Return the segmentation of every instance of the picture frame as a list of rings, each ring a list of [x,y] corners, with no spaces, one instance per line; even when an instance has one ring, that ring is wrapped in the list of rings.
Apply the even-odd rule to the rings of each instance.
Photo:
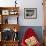
[[[9,15],[9,10],[2,10],[2,15]]]
[[[36,19],[37,17],[37,8],[24,8],[24,19]]]

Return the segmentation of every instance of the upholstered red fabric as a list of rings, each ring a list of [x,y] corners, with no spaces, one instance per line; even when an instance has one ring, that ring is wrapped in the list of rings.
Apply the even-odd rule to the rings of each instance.
[[[29,39],[28,38],[33,36],[36,37],[37,36],[33,29],[32,28],[28,28],[26,32],[25,33],[24,37],[22,39],[21,45],[24,46],[26,46],[25,39]],[[41,46],[39,42],[34,46]]]

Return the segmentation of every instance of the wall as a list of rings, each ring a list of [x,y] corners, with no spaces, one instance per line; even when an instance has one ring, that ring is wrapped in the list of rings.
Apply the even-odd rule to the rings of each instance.
[[[43,31],[41,26],[21,26],[19,34],[20,43],[22,39],[24,35],[24,34],[27,30],[28,28],[32,28],[35,33],[36,33],[38,38],[41,43],[43,43],[43,32],[41,31]]]
[[[19,12],[19,16],[20,14],[19,19],[19,24],[22,26],[43,26],[44,22],[43,24],[43,11],[42,0],[20,0],[22,1],[18,0],[17,1],[18,4],[16,5],[20,7]],[[37,8],[37,19],[24,19],[24,8]],[[15,5],[14,1],[16,0],[8,0],[10,1],[6,0],[0,0],[0,6],[4,7],[5,5],[5,7],[9,6],[7,7],[11,6],[15,6]],[[9,21],[10,19],[11,18],[13,17],[9,17]]]
[[[22,1],[21,8],[20,7],[21,12],[20,10],[20,18],[19,19],[22,26],[43,26],[43,11],[42,0],[24,0],[24,6]],[[24,19],[24,8],[37,8],[37,19]],[[21,17],[21,21],[20,19]],[[21,9],[22,9],[23,10],[21,10]]]

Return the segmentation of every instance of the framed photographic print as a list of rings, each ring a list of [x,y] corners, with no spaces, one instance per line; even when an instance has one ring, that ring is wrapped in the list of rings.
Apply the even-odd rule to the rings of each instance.
[[[9,10],[2,10],[2,15],[9,15]]]
[[[37,17],[37,8],[24,8],[24,18],[27,19],[36,19]]]

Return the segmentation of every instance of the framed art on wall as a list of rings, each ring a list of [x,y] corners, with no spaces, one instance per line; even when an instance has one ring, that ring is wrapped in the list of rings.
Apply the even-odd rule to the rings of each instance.
[[[24,18],[27,19],[36,19],[37,17],[37,8],[24,8]]]

